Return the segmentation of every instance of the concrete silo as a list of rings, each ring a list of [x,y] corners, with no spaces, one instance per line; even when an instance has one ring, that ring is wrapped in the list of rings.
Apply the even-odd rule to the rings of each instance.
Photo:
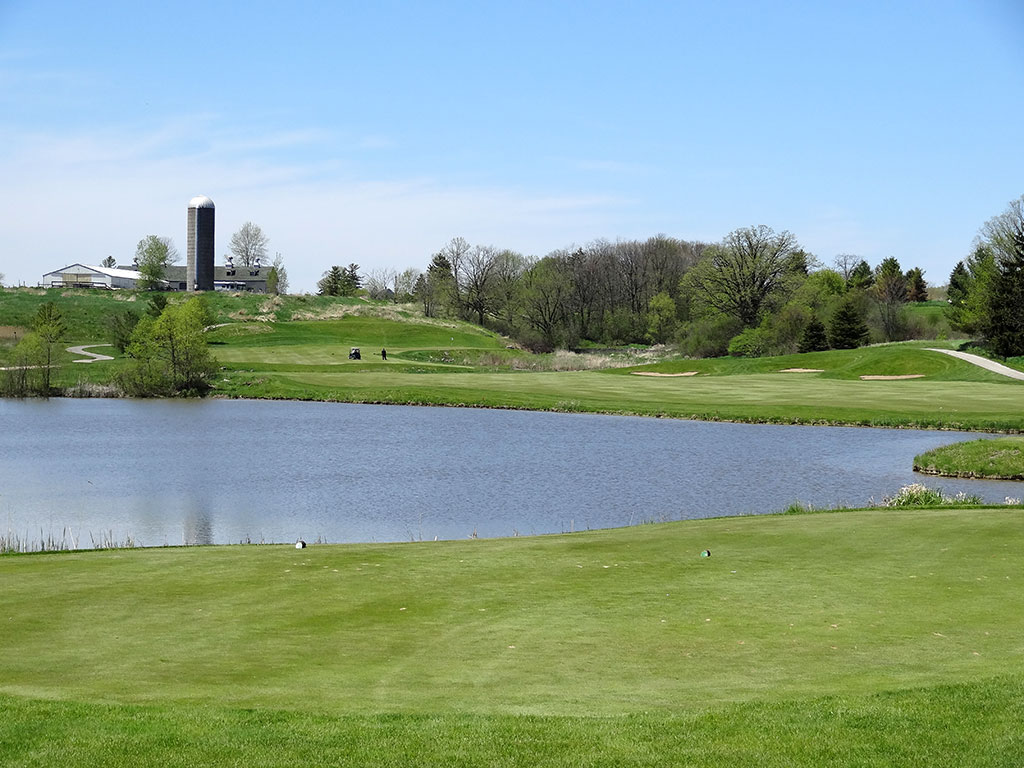
[[[214,290],[214,266],[215,204],[208,196],[198,196],[189,201],[187,216],[187,258],[186,275],[188,291],[207,290]]]

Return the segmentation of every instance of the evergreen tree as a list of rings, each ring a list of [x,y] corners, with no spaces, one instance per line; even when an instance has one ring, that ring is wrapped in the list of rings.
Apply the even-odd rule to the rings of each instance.
[[[822,351],[829,349],[829,345],[826,328],[823,322],[814,316],[805,327],[798,345],[798,353],[804,353]]]
[[[927,284],[923,277],[923,271],[918,267],[914,267],[906,273],[907,289],[907,297],[910,302],[923,302],[928,300],[928,291]]]
[[[359,264],[351,263],[345,268],[344,272],[341,295],[348,296],[355,296],[362,286],[362,279],[359,273]]]
[[[851,300],[847,299],[838,306],[831,319],[828,330],[828,342],[833,349],[850,349],[858,347],[864,344],[868,337],[869,331],[858,308]]]
[[[339,266],[335,265],[325,272],[322,277],[318,282],[318,292],[320,295],[333,296],[348,295],[344,293],[346,284],[345,273]]]
[[[852,270],[847,282],[847,287],[853,289],[867,289],[874,283],[874,276],[870,266],[865,260],[861,260]]]
[[[998,273],[998,268],[993,250],[986,243],[979,243],[969,258],[965,261],[959,262],[950,275],[948,298],[948,304],[945,311],[946,317],[952,328],[973,336],[983,336],[987,325],[990,311],[990,294]]]
[[[452,315],[457,314],[459,307],[459,300],[456,280],[451,262],[443,253],[437,253],[433,257],[427,271],[427,283],[434,310],[447,308]]]
[[[970,274],[963,261],[959,261],[954,268],[950,275],[947,292],[947,297],[948,303],[952,306],[960,306],[965,303],[970,290],[971,278]]]
[[[869,292],[877,305],[886,341],[902,340],[906,334],[906,322],[903,308],[908,299],[908,287],[907,280],[896,258],[888,257],[882,261],[875,273],[874,282]]]
[[[1024,355],[1024,238],[1022,238],[1021,255],[1011,261],[1003,263],[1000,267],[989,297],[989,311],[986,335],[989,348],[996,354],[1004,358]]]
[[[984,243],[992,250],[996,267],[987,298],[987,310],[982,327],[982,334],[990,350],[1003,357],[1024,355],[1024,196],[1011,203],[1005,212],[986,223],[981,230]]]

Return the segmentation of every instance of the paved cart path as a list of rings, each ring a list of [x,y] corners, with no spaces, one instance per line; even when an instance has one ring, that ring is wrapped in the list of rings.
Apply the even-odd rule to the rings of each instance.
[[[113,346],[110,344],[92,344],[90,345],[84,345],[69,347],[66,351],[72,354],[86,356],[80,359],[73,360],[72,363],[91,363],[99,361],[106,361],[115,359],[111,356],[85,351],[90,348],[96,347]]]
[[[1024,372],[1009,367],[978,355],[955,350],[931,348],[927,348],[928,350],[945,354],[955,357],[978,366],[995,373],[1019,380],[1024,380]]]

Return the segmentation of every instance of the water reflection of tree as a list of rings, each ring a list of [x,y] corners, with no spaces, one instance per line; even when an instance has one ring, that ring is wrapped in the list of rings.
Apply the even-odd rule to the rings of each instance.
[[[183,522],[183,544],[188,545],[208,545],[214,543],[212,518],[208,506],[199,499],[189,499]]]

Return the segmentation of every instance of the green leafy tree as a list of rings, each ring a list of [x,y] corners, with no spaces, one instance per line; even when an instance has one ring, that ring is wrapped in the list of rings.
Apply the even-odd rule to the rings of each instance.
[[[181,304],[168,305],[159,317],[143,316],[133,332],[127,351],[134,363],[119,376],[122,389],[134,396],[165,396],[186,393],[198,394],[207,391],[214,369],[214,364],[203,333],[209,318],[207,308],[196,296]]]
[[[139,287],[144,290],[156,290],[163,286],[167,267],[178,261],[179,255],[170,238],[150,235],[139,241],[136,249],[135,264],[141,275],[139,282]]]
[[[23,336],[13,350],[9,363],[0,372],[0,395],[8,397],[24,397],[36,393],[44,393],[43,384],[43,372],[46,368],[47,354],[44,343],[37,333],[29,332]]]
[[[772,301],[792,287],[791,277],[803,261],[792,258],[798,249],[795,237],[787,231],[776,233],[770,228],[762,225],[738,229],[726,236],[721,244],[707,248],[703,260],[683,278],[687,288],[692,289],[705,308],[734,317],[747,327],[757,325],[763,310],[767,309]]]
[[[669,340],[674,334],[678,325],[677,316],[677,310],[675,302],[667,292],[660,292],[652,297],[649,301],[647,319],[648,323],[647,336],[653,343],[662,344]]]
[[[828,341],[830,346],[835,349],[852,349],[863,345],[868,338],[869,330],[863,319],[863,315],[852,298],[846,298],[836,309],[831,319],[828,330]]]
[[[151,295],[146,307],[146,314],[154,318],[158,318],[167,305],[168,301],[167,296],[161,293]]]
[[[130,309],[125,309],[108,315],[106,322],[109,342],[124,354],[131,341],[132,334],[140,319],[138,314]]]
[[[49,395],[51,386],[51,373],[54,356],[58,349],[58,345],[67,330],[61,313],[53,302],[46,302],[38,308],[33,324],[33,328],[43,346],[44,354],[42,358],[42,393]]]
[[[540,335],[540,343],[535,345],[538,349],[551,350],[564,340],[565,327],[564,322],[569,305],[569,285],[566,279],[564,262],[550,257],[546,257],[534,263],[524,274],[524,288],[522,308],[524,318],[531,328]]]

